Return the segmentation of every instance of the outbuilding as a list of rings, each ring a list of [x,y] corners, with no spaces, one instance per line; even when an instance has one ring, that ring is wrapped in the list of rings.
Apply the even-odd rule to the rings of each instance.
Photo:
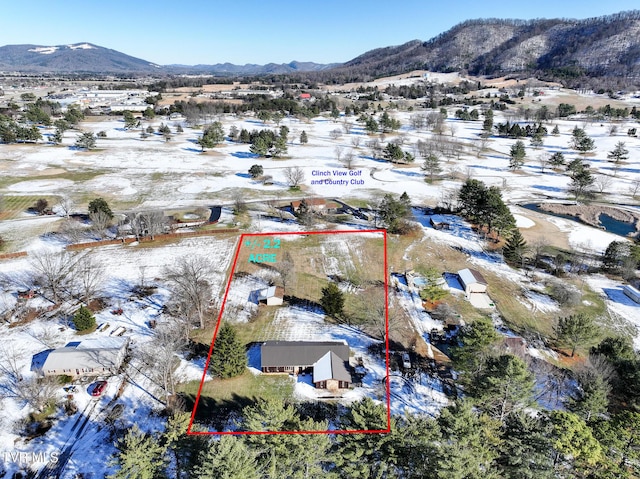
[[[284,290],[282,287],[273,286],[263,289],[258,292],[258,304],[265,304],[268,306],[280,306],[283,304]]]
[[[634,287],[630,285],[624,285],[623,290],[624,294],[630,298],[636,303],[640,303],[640,291]]]
[[[473,293],[486,293],[488,284],[482,274],[475,270],[467,268],[459,271],[457,273],[459,277],[461,285],[463,288],[467,297],[468,297]]]

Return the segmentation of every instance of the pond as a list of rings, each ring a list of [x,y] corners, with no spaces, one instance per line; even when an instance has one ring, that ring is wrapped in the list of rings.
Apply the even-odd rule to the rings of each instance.
[[[614,219],[608,215],[602,213],[599,217],[600,222],[606,231],[623,236],[627,236],[636,232],[635,224]]]
[[[605,231],[622,236],[627,236],[636,232],[635,223],[631,223],[615,219],[608,215],[601,213],[599,217],[600,222]],[[586,224],[580,220],[580,218],[574,215],[569,214],[553,213],[540,208],[538,204],[531,203],[525,204],[518,205],[524,208],[544,214],[558,217]]]

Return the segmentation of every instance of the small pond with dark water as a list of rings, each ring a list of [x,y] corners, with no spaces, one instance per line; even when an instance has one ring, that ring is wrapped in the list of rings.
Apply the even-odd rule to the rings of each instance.
[[[607,232],[623,236],[628,236],[628,235],[636,232],[635,223],[631,223],[615,219],[603,213],[599,217],[600,223]],[[580,220],[578,216],[569,214],[553,213],[540,208],[538,204],[532,203],[524,204],[518,205],[524,208],[544,214],[559,217],[586,224]]]

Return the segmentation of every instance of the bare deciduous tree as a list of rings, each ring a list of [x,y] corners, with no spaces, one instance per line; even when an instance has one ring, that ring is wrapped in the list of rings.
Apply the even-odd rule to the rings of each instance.
[[[295,264],[292,257],[289,252],[285,252],[282,261],[279,262],[277,268],[283,287],[286,291],[287,287],[295,277]]]
[[[77,258],[75,270],[73,274],[74,289],[80,297],[83,302],[88,303],[100,293],[104,282],[106,267],[92,252],[83,252]]]
[[[342,134],[342,130],[338,128],[336,128],[330,132],[330,135],[331,139],[336,140],[340,138]]]
[[[344,149],[340,146],[336,146],[334,149],[334,154],[338,162],[341,162]]]
[[[540,170],[544,175],[545,169],[549,163],[550,158],[549,154],[543,153],[537,157],[539,165],[540,165]]]
[[[85,234],[85,227],[79,222],[71,218],[62,220],[58,229],[58,234],[62,236],[65,240],[71,243],[76,243],[81,241]]]
[[[179,380],[175,373],[180,361],[178,354],[187,348],[188,341],[181,326],[175,323],[164,323],[155,328],[153,338],[142,352],[142,359],[146,366],[147,371],[154,380],[162,386],[167,400],[176,393],[176,385]]]
[[[241,190],[237,189],[232,192],[231,198],[233,202],[233,210],[235,214],[239,214],[243,213],[247,211],[247,205],[245,199],[245,194]]]
[[[345,118],[343,122],[343,129],[345,133],[346,134],[350,134],[352,130],[354,124],[350,121]]]
[[[356,156],[353,151],[354,150],[348,150],[344,155],[342,159],[342,164],[347,168],[350,170],[353,168],[356,157]]]
[[[358,148],[360,144],[361,140],[360,136],[355,136],[351,137],[351,143],[354,148]]]
[[[29,263],[35,274],[36,281],[40,283],[45,291],[51,295],[51,299],[55,304],[59,304],[63,299],[68,287],[76,265],[76,257],[72,254],[66,251],[60,252],[43,251],[30,255]]]
[[[606,175],[596,175],[594,181],[594,185],[597,189],[598,193],[603,194],[605,190],[611,186],[613,181],[611,177]]]
[[[89,217],[92,223],[94,231],[99,235],[104,236],[106,231],[111,224],[112,219],[110,215],[104,211],[99,210],[89,214]]]
[[[279,207],[279,203],[278,200],[272,199],[267,201],[267,203],[269,210],[269,214],[273,216],[274,217],[276,217],[282,221],[284,217],[284,211]]]
[[[58,204],[60,210],[66,218],[70,218],[69,217],[73,211],[74,207],[74,201],[68,196],[64,195],[60,197]]]
[[[138,239],[142,236],[149,236],[153,239],[158,234],[164,233],[167,222],[167,220],[162,211],[158,210],[149,210],[151,211],[146,211],[131,213],[127,214],[132,234]]]
[[[212,261],[205,257],[184,257],[176,260],[173,265],[165,269],[164,274],[171,291],[171,302],[178,317],[185,319],[187,328],[195,324],[201,328],[205,328],[209,303],[212,297],[210,280],[215,271]],[[186,336],[188,338],[188,328]]]
[[[303,182],[305,178],[304,171],[299,167],[294,167],[292,168],[290,167],[285,169],[285,176],[287,180],[290,187],[296,188]]]
[[[25,403],[29,405],[38,412],[43,411],[47,405],[55,401],[56,394],[60,386],[56,378],[52,377],[39,378],[33,377],[23,379],[19,379],[12,375],[7,375],[4,380],[0,383],[0,398],[12,398]]]
[[[381,157],[383,148],[382,149],[381,142],[376,138],[367,141],[365,146],[371,150],[371,156],[375,159],[377,159]]]

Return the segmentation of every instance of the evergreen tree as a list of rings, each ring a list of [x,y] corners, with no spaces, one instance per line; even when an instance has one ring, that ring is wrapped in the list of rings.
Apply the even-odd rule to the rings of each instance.
[[[588,136],[584,130],[576,126],[572,131],[572,138],[570,144],[571,147],[581,153],[585,153],[594,149],[594,141]]]
[[[551,155],[551,156],[549,160],[549,164],[555,167],[561,166],[565,164],[565,158],[563,153],[561,152],[556,152]]]
[[[118,467],[118,469],[114,474],[107,476],[110,479],[156,479],[160,474],[164,466],[162,458],[165,451],[157,439],[140,431],[137,425],[134,424],[124,437],[118,441],[117,446],[119,452],[110,460],[110,465]]]
[[[549,415],[552,426],[551,439],[552,437],[552,446],[555,452],[554,465],[557,469],[563,468],[567,464],[574,463],[574,468],[577,464],[580,470],[580,465],[591,466],[595,465],[603,459],[603,453],[601,445],[595,438],[592,431],[580,417],[573,413],[558,410],[554,410]],[[564,463],[559,460],[564,459]]]
[[[89,214],[103,213],[107,215],[111,220],[114,216],[108,204],[105,199],[101,198],[96,198],[90,201],[88,205],[88,210]]]
[[[345,301],[344,294],[337,286],[335,283],[330,283],[325,287],[321,289],[322,295],[320,303],[328,316],[339,317],[342,315]]]
[[[559,128],[558,125],[555,125],[552,131],[552,135],[556,136],[560,134]]]
[[[625,143],[620,141],[616,145],[614,149],[608,153],[607,158],[616,164],[626,161],[629,157],[628,155],[629,151],[625,147]]]
[[[509,168],[513,170],[519,169],[524,164],[524,160],[526,156],[526,152],[524,143],[520,139],[510,148],[510,157]]]
[[[299,207],[295,213],[296,216],[301,223],[305,225],[311,225],[314,219],[314,215],[305,198],[303,198],[300,203]]]
[[[503,249],[503,255],[506,261],[518,265],[522,265],[524,260],[524,256],[527,250],[527,244],[519,229],[515,228],[511,233]]]
[[[221,326],[215,341],[211,357],[211,372],[214,376],[222,379],[226,379],[243,374],[246,370],[247,364],[247,360],[245,348],[238,338],[234,326],[229,323],[225,322]]]
[[[379,127],[377,121],[372,117],[368,117],[366,121],[365,128],[365,129],[369,134],[373,134],[377,132]]]
[[[614,471],[610,475],[602,477],[623,478],[630,477],[629,473],[633,473],[633,477],[637,477],[640,472],[640,413],[636,411],[623,411],[614,415],[610,420],[600,419],[593,425],[594,435],[602,446],[604,450],[604,455],[607,459],[605,463]]]
[[[77,331],[86,331],[92,329],[96,327],[96,320],[93,314],[87,307],[81,306],[78,310],[73,317],[73,322],[75,327]]]
[[[577,201],[588,193],[590,187],[594,184],[595,180],[587,164],[581,169],[576,170],[578,171],[571,172],[570,176],[571,180],[569,184],[569,191],[573,193],[575,197],[575,201]]]
[[[585,346],[598,336],[600,330],[595,323],[593,318],[583,313],[578,313],[564,318],[560,318],[555,329],[556,336],[560,343],[571,347],[571,357],[573,357],[578,346]]]
[[[427,268],[424,274],[426,284],[420,291],[420,297],[424,300],[432,303],[440,300],[444,298],[449,294],[448,290],[444,289],[439,282],[442,278],[441,274],[434,268]]]
[[[303,145],[308,143],[308,137],[306,131],[303,130],[300,135],[300,144],[302,144]]]
[[[263,472],[263,477],[278,478],[289,478],[322,477],[326,472],[326,467],[331,458],[329,454],[330,442],[328,435],[324,434],[268,434],[264,435],[248,435],[246,441],[257,454],[257,460]],[[288,432],[305,431],[323,431],[328,429],[328,424],[324,422],[316,422],[310,419],[301,420],[294,407],[277,400],[265,400],[261,399],[255,405],[245,408],[242,413],[243,419],[241,427],[245,431],[284,431]]]
[[[491,135],[493,130],[494,118],[493,110],[489,109],[484,114],[485,118],[483,122],[483,132],[487,137]]]
[[[124,127],[125,129],[129,129],[136,128],[139,124],[139,122],[137,118],[135,118],[132,112],[128,110],[124,110],[126,111],[123,111],[123,118],[125,126]]]
[[[533,376],[528,370],[524,361],[513,355],[508,354],[495,357],[489,357],[484,365],[483,370],[473,378],[469,392],[480,409],[501,422],[513,411],[521,411],[532,404],[534,380]]]
[[[531,137],[530,141],[530,145],[533,147],[537,149],[543,146],[544,142],[543,137],[544,136],[538,133],[536,133]]]
[[[608,397],[611,390],[610,386],[601,373],[594,368],[590,367],[585,367],[576,374],[579,384],[579,388],[571,398],[568,403],[568,408],[588,422],[593,418],[602,414],[606,413],[609,402]]]
[[[198,463],[198,454],[204,447],[204,440],[203,436],[199,436],[186,434],[191,420],[191,412],[181,412],[174,409],[172,415],[168,418],[165,430],[161,437],[161,444],[166,450],[166,456],[173,456],[168,460],[175,469],[175,478],[183,477],[185,473],[191,471]]]
[[[219,144],[224,141],[224,131],[221,123],[217,121],[211,124],[204,130],[201,138],[197,142],[201,147],[203,152],[207,148],[213,148]]]
[[[269,142],[265,138],[258,136],[252,143],[250,149],[251,153],[255,154],[261,157],[267,156],[269,152]]]
[[[255,164],[257,165],[252,165],[248,172],[253,179],[257,178],[263,175],[263,167],[260,165]]]
[[[189,476],[195,479],[260,479],[260,475],[258,466],[256,462],[256,453],[246,445],[244,441],[238,437],[230,436],[221,436],[210,441],[205,449],[201,451],[199,459],[199,464],[194,468],[193,473]]]
[[[631,244],[627,241],[612,241],[607,247],[602,258],[603,269],[609,272],[614,273],[620,272],[623,265],[632,255]]]
[[[439,173],[443,170],[440,165],[440,160],[435,153],[430,153],[424,160],[423,164],[421,169],[427,173],[429,177],[429,182],[433,182],[434,175]]]
[[[500,441],[498,435],[498,423],[484,415],[476,413],[472,408],[470,401],[458,401],[443,410],[437,420],[442,434],[442,439],[438,445],[433,478],[439,479],[497,479],[501,478],[496,466]]]
[[[401,196],[400,200],[395,199],[393,195],[389,193],[384,196],[379,209],[379,214],[382,221],[390,233],[399,234],[405,233],[409,228],[407,221],[407,219],[411,214],[410,202],[408,194],[404,200]]]
[[[57,129],[56,129],[55,133],[51,136],[51,139],[52,143],[58,145],[58,144],[62,143],[63,137],[63,135],[61,131]]]
[[[269,150],[269,152],[273,157],[277,158],[287,153],[287,149],[286,137],[282,136],[278,136],[273,143],[273,144]]]
[[[93,132],[82,132],[77,138],[75,144],[75,148],[90,150],[95,148],[96,144],[96,138]]]
[[[340,420],[340,429],[349,431],[378,430],[387,430],[389,425],[392,432],[385,434],[341,434],[336,438],[335,455],[335,463],[340,477],[347,479],[390,478],[395,477],[396,465],[399,459],[399,450],[398,445],[400,441],[396,425],[395,418],[391,417],[391,424],[387,424],[387,410],[382,404],[376,404],[368,397],[360,401],[352,403],[349,410]]]
[[[553,460],[550,453],[551,449],[551,423],[541,415],[535,416],[520,411],[512,413],[505,418],[499,458],[497,462],[506,479],[554,479]]]
[[[493,354],[494,347],[500,338],[490,318],[479,318],[470,325],[463,327],[458,338],[458,345],[451,348],[452,357],[456,368],[471,375],[482,369],[487,358]]]

